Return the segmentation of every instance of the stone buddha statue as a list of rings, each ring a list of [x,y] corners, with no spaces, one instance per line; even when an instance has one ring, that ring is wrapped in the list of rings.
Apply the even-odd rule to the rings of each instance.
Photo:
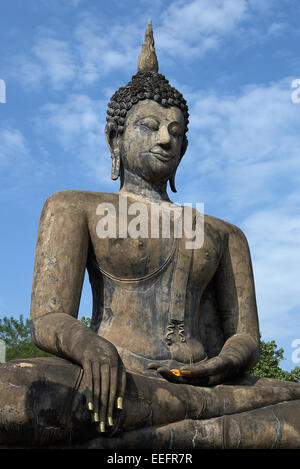
[[[184,209],[170,200],[166,187],[175,192],[175,172],[187,148],[188,107],[183,97],[158,71],[151,22],[149,22],[138,63],[138,71],[129,83],[114,94],[109,103],[105,133],[112,160],[112,178],[120,181],[120,190],[115,193],[79,191],[63,191],[50,195],[41,213],[35,260],[31,312],[32,339],[38,347],[54,355],[43,358],[17,360],[0,365],[0,444],[5,446],[67,446],[90,448],[300,448],[300,384],[250,376],[249,372],[259,359],[259,331],[253,274],[247,239],[238,227],[190,208],[191,230],[186,229]],[[83,282],[87,268],[93,297],[93,309],[90,328],[77,319]],[[199,233],[198,242],[192,242]]]

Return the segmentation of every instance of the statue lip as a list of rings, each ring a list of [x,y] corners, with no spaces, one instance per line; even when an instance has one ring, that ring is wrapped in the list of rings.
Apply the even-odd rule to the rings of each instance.
[[[155,156],[155,157],[164,162],[166,162],[172,159],[173,157],[173,155],[162,150],[158,151],[151,151],[149,152]]]

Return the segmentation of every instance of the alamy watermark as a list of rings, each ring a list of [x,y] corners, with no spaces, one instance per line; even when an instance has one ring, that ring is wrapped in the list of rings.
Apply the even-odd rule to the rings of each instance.
[[[6,84],[4,80],[0,79],[0,103],[6,103]]]
[[[291,96],[291,99],[293,103],[298,104],[300,103],[300,79],[294,79],[291,84],[291,87],[296,89],[292,92]]]
[[[295,349],[292,354],[292,362],[296,364],[299,364],[300,362],[300,338],[296,339],[294,339],[291,344],[291,347]]]
[[[97,223],[96,228],[96,233],[99,238],[155,238],[185,238],[185,249],[198,249],[202,247],[204,240],[204,203],[196,203],[194,209],[192,203],[186,203],[182,206],[174,204],[164,203],[159,203],[129,202],[127,196],[123,195],[119,195],[117,204],[109,202],[103,202],[98,205],[96,211],[96,215],[101,217]]]

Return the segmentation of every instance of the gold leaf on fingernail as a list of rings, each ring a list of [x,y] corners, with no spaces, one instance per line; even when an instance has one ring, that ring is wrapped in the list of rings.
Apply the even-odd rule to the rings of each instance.
[[[184,375],[190,375],[192,372],[189,370],[181,370],[181,374]]]
[[[99,415],[96,411],[94,414],[94,420],[95,422],[99,422],[100,421],[99,416]]]
[[[111,416],[109,416],[108,419],[108,424],[109,426],[113,426],[113,420]]]
[[[118,397],[117,400],[117,408],[121,410],[123,409],[123,397]]]
[[[92,402],[88,402],[88,409],[92,411],[94,407],[93,408],[93,403]]]
[[[99,426],[100,428],[100,432],[103,432],[101,433],[105,432],[105,422],[101,421]]]

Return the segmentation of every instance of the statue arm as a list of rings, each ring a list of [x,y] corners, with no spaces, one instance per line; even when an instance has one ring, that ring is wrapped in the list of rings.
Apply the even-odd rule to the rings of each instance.
[[[247,240],[241,230],[235,227],[228,235],[218,269],[215,275],[215,281],[217,304],[223,327],[225,342],[218,356],[214,357],[192,367],[185,366],[181,368],[182,375],[194,379],[198,379],[200,384],[202,379],[207,379],[210,385],[220,384],[231,378],[252,368],[259,359],[259,335],[258,320],[255,291],[251,259]]]
[[[84,378],[86,382],[86,394],[87,400],[100,418],[101,422],[106,420],[106,413],[111,418],[116,398],[124,395],[124,382],[126,374],[114,345],[100,337],[93,331],[78,320],[78,312],[88,252],[89,236],[85,211],[82,207],[82,200],[70,191],[64,191],[52,195],[46,202],[41,215],[36,250],[31,307],[31,327],[33,339],[36,345],[44,350],[77,363],[84,369]],[[100,381],[102,385],[100,390]]]
[[[230,355],[234,359],[239,356],[240,367],[241,371],[252,368],[256,363],[259,357],[259,329],[255,290],[252,264],[247,240],[241,229],[235,228],[229,235],[218,270],[216,274],[216,288],[218,307],[222,322],[224,334],[225,342],[220,355]]]
[[[40,220],[36,249],[30,314],[33,339],[39,347],[56,355],[71,358],[70,342],[67,338],[67,333],[72,326],[81,327],[77,319],[87,257],[88,243],[88,235],[85,217],[72,201],[67,192],[60,192],[52,195],[46,202],[43,208]]]

